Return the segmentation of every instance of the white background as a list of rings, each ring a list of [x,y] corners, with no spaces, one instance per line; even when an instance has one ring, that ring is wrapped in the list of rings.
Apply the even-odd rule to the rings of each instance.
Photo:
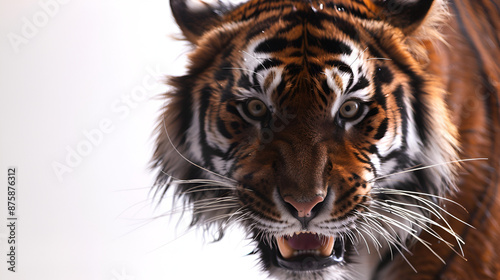
[[[45,280],[71,279],[140,280],[169,279],[262,279],[255,256],[246,256],[252,249],[239,230],[232,230],[222,242],[212,244],[204,241],[201,231],[190,231],[186,234],[183,226],[167,217],[154,218],[169,212],[170,196],[156,212],[149,191],[155,175],[147,168],[153,149],[153,130],[163,102],[156,97],[168,89],[162,82],[166,75],[182,74],[187,44],[170,38],[179,32],[172,20],[167,0],[59,0],[18,0],[14,1],[0,0],[0,279]],[[7,169],[10,165],[17,167],[17,246],[16,273],[7,271],[8,230],[7,225]]]

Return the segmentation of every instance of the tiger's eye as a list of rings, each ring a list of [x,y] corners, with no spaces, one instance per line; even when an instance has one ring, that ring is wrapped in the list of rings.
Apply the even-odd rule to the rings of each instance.
[[[254,118],[260,118],[265,116],[267,112],[267,108],[263,101],[262,101],[258,99],[253,99],[247,102],[247,110],[250,115]]]
[[[347,119],[355,118],[360,110],[360,105],[358,101],[353,100],[349,100],[342,105],[339,112],[341,117]]]

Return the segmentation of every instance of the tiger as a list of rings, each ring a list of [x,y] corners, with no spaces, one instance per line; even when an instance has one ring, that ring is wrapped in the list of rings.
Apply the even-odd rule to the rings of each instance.
[[[170,89],[161,97],[166,101],[158,121],[151,168],[156,171],[154,189],[161,202],[170,188],[192,217],[191,226],[217,233],[216,240],[221,239],[228,228],[236,226],[244,229],[252,243],[262,271],[272,279],[500,279],[500,178],[500,5],[499,1],[473,0],[252,0],[237,4],[191,0],[170,0],[172,14],[184,38],[191,47],[185,74],[168,78]]]

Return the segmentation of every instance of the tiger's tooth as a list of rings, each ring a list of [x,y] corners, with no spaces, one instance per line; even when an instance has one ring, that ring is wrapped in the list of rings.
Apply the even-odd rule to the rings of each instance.
[[[305,234],[315,234],[315,232],[309,231],[296,231],[295,233],[294,231],[294,235]]]
[[[284,237],[279,237],[278,239],[277,237],[278,248],[283,258],[287,259],[293,256],[295,251],[296,250],[292,249],[285,239]]]
[[[324,246],[321,247],[320,251],[320,255],[326,257],[331,255],[333,250],[335,239],[334,237],[330,236],[329,238],[328,236]]]

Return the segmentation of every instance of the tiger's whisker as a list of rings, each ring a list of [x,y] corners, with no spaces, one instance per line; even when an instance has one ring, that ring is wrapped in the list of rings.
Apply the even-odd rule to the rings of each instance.
[[[411,194],[407,193],[402,194],[406,196],[414,199],[430,207],[426,209],[429,210],[439,218],[441,219],[449,226],[448,222],[444,218],[440,213],[440,211],[444,213],[458,221],[472,228],[474,228],[473,226],[458,218],[447,211],[447,210],[433,202],[427,199],[425,199],[416,195]],[[454,203],[462,207],[463,208],[462,206],[457,203]],[[398,192],[395,193],[398,194]]]
[[[379,58],[375,57],[373,58],[369,58],[365,60],[385,60],[390,61],[393,59],[387,58]]]
[[[193,193],[202,192],[220,191],[227,190],[232,190],[228,188],[216,187],[207,187],[207,185],[204,186],[208,188],[195,189],[195,188],[187,190],[188,191],[179,192],[180,195],[193,194]]]
[[[454,245],[447,241],[429,226],[426,224],[433,220],[427,219],[426,218],[423,222],[420,219],[420,223],[414,221],[414,220],[419,221],[418,217],[412,216],[411,215],[411,219],[405,215],[406,213],[400,209],[390,208],[392,209],[381,208],[377,208],[391,213],[393,213],[392,214],[402,218],[414,225],[419,227],[420,228],[424,231],[428,233],[444,243],[449,247],[452,248],[453,246]],[[453,231],[434,222],[435,223],[431,223],[441,228],[457,239],[457,242],[464,242],[459,238],[457,238],[457,234]],[[398,210],[402,212],[394,211],[390,211],[392,210]]]
[[[358,228],[353,229],[357,232],[359,237],[362,237],[360,238],[364,241],[364,245],[365,244],[367,249],[367,253],[370,254],[370,248],[366,239],[363,234],[362,234]]]
[[[413,191],[392,189],[382,188],[377,187],[377,188],[372,190],[372,193],[393,194],[400,195],[404,195],[404,196],[409,194],[411,195],[415,195],[414,199],[415,198],[424,199],[419,197],[420,196],[426,196],[452,203],[461,208],[466,212],[468,213],[467,209],[460,204],[453,200],[442,196],[426,193]]]
[[[451,234],[456,235],[451,228],[440,225],[436,222],[429,218],[421,214],[406,208],[393,205],[389,204],[388,202],[405,206],[414,207],[424,210],[426,210],[435,215],[440,219],[444,219],[438,212],[434,212],[434,209],[430,209],[425,207],[421,205],[416,205],[407,203],[403,203],[398,201],[375,201],[374,204],[377,204],[383,207],[379,209],[387,210],[388,212],[393,213],[393,210],[397,210],[394,212],[400,213],[402,212],[412,216],[413,219],[424,221],[424,223],[428,223],[439,227]]]
[[[406,232],[410,235],[417,241],[421,243],[424,246],[434,255],[445,265],[445,261],[430,247],[430,242],[426,241],[419,237],[416,231],[408,226],[398,221],[383,215],[379,215],[377,218],[388,223],[390,225],[396,226],[397,227]]]
[[[385,228],[375,219],[373,219],[369,217],[361,215],[368,225],[368,226],[375,227],[375,231],[376,229],[386,241],[388,245],[388,246],[391,250],[391,255],[392,253],[392,248],[391,244],[393,244],[399,246],[403,248],[407,251],[409,252],[409,250],[398,240],[394,237],[398,235],[397,234],[391,227],[389,228],[393,231],[394,235],[395,236],[392,235],[388,232],[386,228]]]
[[[360,230],[366,234],[372,239],[373,243],[372,243],[377,251],[379,251],[380,250],[378,249],[383,247],[379,240],[375,237],[372,231],[373,229],[367,224],[363,222],[360,222]]]
[[[368,184],[378,180],[392,176],[408,173],[414,172],[416,171],[428,169],[440,166],[452,164],[457,163],[472,161],[487,160],[489,159],[487,158],[472,158],[468,159],[462,159],[439,163],[425,166],[402,171],[389,174],[373,178],[374,179],[368,180]]]

